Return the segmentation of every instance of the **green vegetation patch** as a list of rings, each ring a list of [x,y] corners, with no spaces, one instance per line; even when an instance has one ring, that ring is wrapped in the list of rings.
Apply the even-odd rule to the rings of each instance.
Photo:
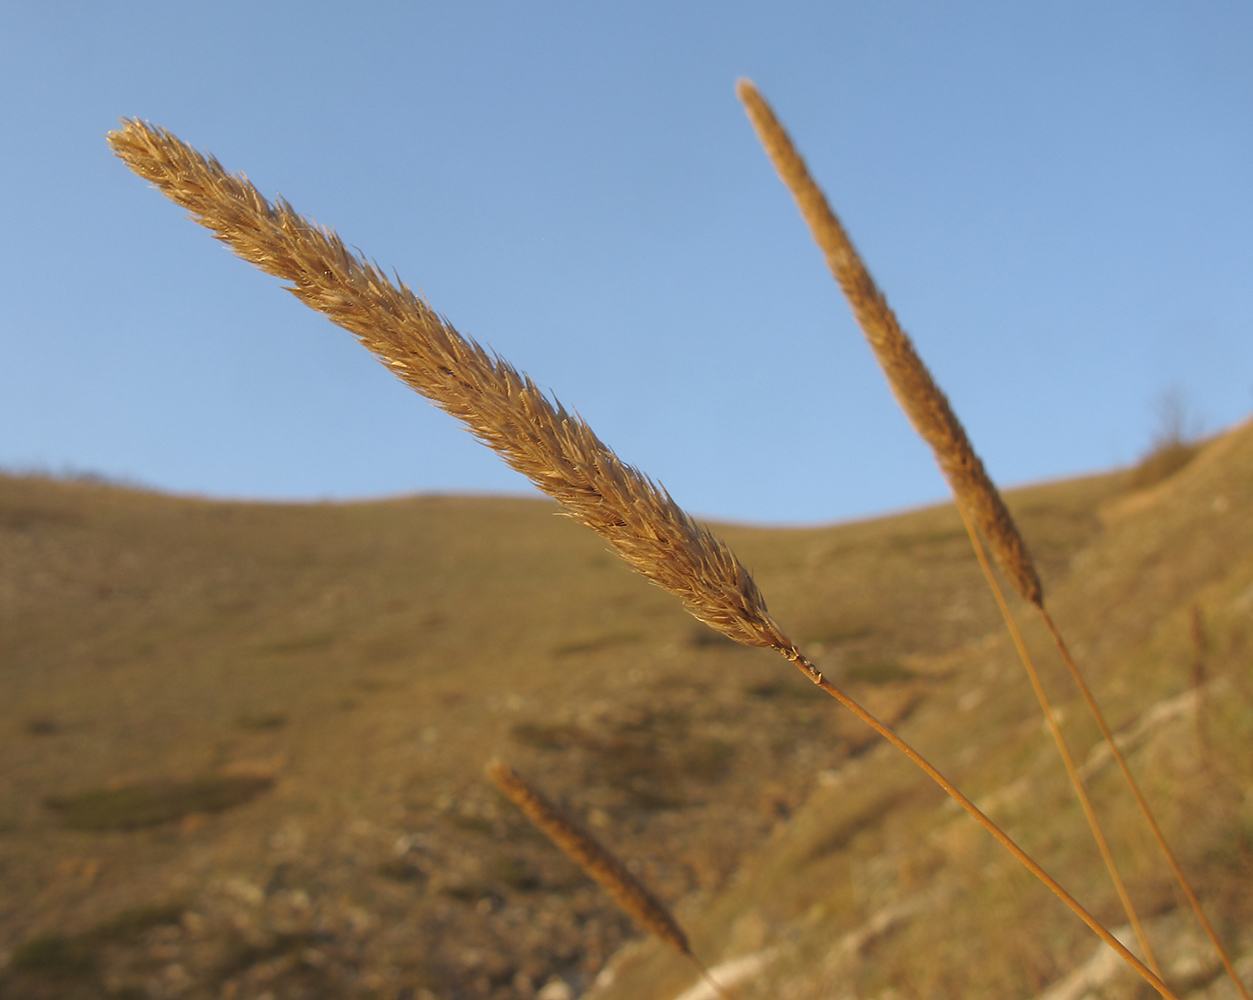
[[[938,529],[927,531],[902,533],[891,536],[886,542],[892,548],[911,550],[921,547],[944,545],[955,543],[967,544],[968,535],[964,528],[960,527],[949,529]]]
[[[1132,489],[1144,489],[1168,478],[1188,465],[1201,449],[1200,443],[1188,443],[1180,441],[1169,441],[1156,447],[1138,463],[1130,473],[1128,484]]]
[[[854,625],[842,627],[834,626],[823,628],[811,629],[808,635],[808,643],[812,645],[835,646],[869,638],[874,634],[875,630],[870,625]]]
[[[139,907],[124,911],[112,918],[98,924],[82,937],[99,942],[129,941],[151,927],[172,925],[180,923],[186,908],[182,903],[165,903]]]
[[[746,692],[749,696],[765,700],[772,700],[782,698],[789,698],[809,702],[812,698],[812,684],[799,677],[795,678],[789,676],[785,678],[774,678],[752,684],[746,688]]]
[[[179,903],[163,903],[127,910],[81,933],[71,935],[49,934],[35,936],[15,948],[9,960],[9,969],[16,973],[62,983],[71,980],[93,980],[99,971],[99,951],[106,945],[133,942],[145,931],[153,927],[180,923],[185,907]]]
[[[312,633],[281,638],[257,644],[254,648],[257,652],[277,655],[310,652],[328,648],[338,639],[335,631],[326,630]]]
[[[386,860],[376,868],[377,874],[391,881],[403,883],[424,883],[427,879],[427,875],[421,868],[404,858]]]
[[[6,502],[0,504],[0,528],[25,532],[33,529],[55,526],[77,525],[83,522],[83,516],[76,511],[26,504]]]
[[[512,738],[520,744],[542,750],[559,750],[577,746],[594,746],[596,742],[588,733],[576,726],[568,724],[550,724],[523,722],[514,725],[510,731]]]
[[[279,729],[285,726],[288,720],[286,714],[277,712],[267,712],[251,713],[240,716],[236,721],[237,726],[242,729],[253,731],[266,731]]]
[[[245,803],[272,786],[273,778],[256,776],[209,776],[186,781],[157,780],[113,788],[89,790],[72,795],[45,798],[45,805],[59,814],[63,826],[71,829],[93,831],[138,829],[176,821],[193,814],[215,814]]]
[[[46,716],[37,716],[26,720],[23,727],[26,734],[34,736],[50,736],[59,734],[63,729],[54,718]]]
[[[846,680],[874,685],[897,683],[917,679],[919,675],[895,660],[883,660],[860,663],[850,667],[845,674]]]
[[[622,631],[602,635],[597,637],[556,646],[552,651],[554,656],[560,657],[564,656],[589,653],[624,645],[635,643],[641,640],[641,634],[635,631]]]
[[[729,772],[735,756],[735,747],[728,742],[715,738],[696,738],[679,753],[679,764],[685,774],[690,777],[705,782],[716,782],[722,780]]]
[[[739,644],[728,636],[706,625],[699,624],[688,631],[687,641],[690,646],[698,649],[713,648],[739,648]]]
[[[9,963],[11,969],[18,972],[37,973],[69,978],[91,975],[95,969],[96,961],[94,952],[89,943],[82,938],[57,935],[40,935],[25,942],[13,951]]]
[[[303,931],[274,934],[268,940],[254,941],[237,940],[216,971],[216,977],[219,982],[224,982],[256,965],[284,955],[297,954],[317,943],[316,935]],[[223,995],[233,995],[224,991]]]
[[[724,740],[691,733],[691,720],[686,710],[669,705],[624,708],[622,718],[604,721],[594,730],[571,724],[517,723],[511,730],[512,739],[524,745],[547,752],[580,751],[589,774],[595,774],[597,782],[622,792],[634,807],[649,811],[681,807],[689,801],[689,784],[715,784],[728,775],[736,755],[735,746]]]
[[[525,892],[538,890],[543,884],[538,872],[524,859],[507,855],[499,855],[490,864],[490,874],[499,882],[515,890]]]

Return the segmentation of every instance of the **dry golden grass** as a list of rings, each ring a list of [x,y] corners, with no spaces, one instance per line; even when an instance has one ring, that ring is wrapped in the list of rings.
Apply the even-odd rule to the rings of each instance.
[[[618,857],[568,814],[553,803],[536,787],[502,761],[496,760],[487,765],[486,774],[499,791],[518,807],[534,825],[605,890],[619,907],[650,933],[693,963],[702,977],[723,997],[727,994],[692,951],[686,934],[666,906],[637,878]]]
[[[486,774],[499,791],[518,807],[537,828],[609,893],[617,905],[649,932],[684,956],[693,957],[687,936],[667,908],[631,873],[620,859],[523,777],[503,762],[495,759],[486,767]]]
[[[749,80],[741,80],[736,89],[767,153],[798,206],[880,364],[897,399],[920,435],[928,442],[954,494],[976,554],[1025,669],[1108,872],[1148,962],[1159,981],[1161,973],[1152,948],[1076,768],[1034,664],[984,554],[979,532],[987,539],[1000,566],[1022,598],[1036,607],[1117,763],[1154,838],[1233,983],[1246,1000],[1250,997],[1134,778],[1091,691],[1045,604],[1044,593],[1028,550],[999,493],[973,449],[959,420],[903,330],[845,231],[774,112]]]
[[[165,131],[133,120],[109,137],[115,153],[245,259],[292,284],[292,293],[353,333],[404,381],[465,423],[512,466],[561,503],[571,515],[606,538],[631,567],[679,597],[691,614],[742,644],[773,647],[824,691],[842,703],[921,768],[1163,996],[1174,997],[1168,988],[1010,838],[920,754],[822,674],[772,620],[751,577],[726,546],[694,522],[663,491],[614,456],[584,424],[540,393],[531,381],[461,336],[402,284],[398,288],[367,263],[350,253],[334,234],[306,221],[284,203],[272,207],[245,178],[230,174]],[[1014,524],[951,412],[864,270],[848,270],[847,253],[837,261],[845,270],[850,300],[883,335],[875,350],[902,383],[897,396],[936,450],[959,498],[991,541],[1003,565],[1025,598],[1039,604],[1043,592]],[[826,222],[852,251],[832,213]]]
[[[633,932],[627,920],[479,777],[484,758],[496,753],[574,807],[675,909],[697,953],[714,964],[781,942],[784,957],[738,991],[745,1000],[854,994],[957,995],[975,1000],[1037,995],[1090,957],[1089,931],[998,858],[999,848],[847,713],[830,711],[765,652],[739,647],[697,624],[542,499],[423,497],[342,504],[246,504],[202,501],[85,484],[0,476],[0,651],[7,666],[0,712],[1,953],[54,933],[72,937],[135,907],[180,902],[187,923],[158,929],[163,959],[141,938],[97,948],[99,976],[137,987],[177,960],[195,983],[187,1000],[211,1000],[238,983],[240,994],[347,998],[366,975],[386,978],[380,1000],[476,993],[473,973],[438,959],[473,946],[505,973],[500,1000],[529,1000],[508,982],[521,969],[539,986],[560,974],[579,995]],[[1253,927],[1248,850],[1250,711],[1248,588],[1253,581],[1253,437],[1245,430],[1239,450],[1204,458],[1152,495],[1127,491],[1124,472],[1009,491],[1005,498],[1033,549],[1051,600],[1081,646],[1117,733],[1191,687],[1191,606],[1201,604],[1207,622],[1204,717],[1215,772],[1193,769],[1194,722],[1188,715],[1125,750],[1223,935]],[[990,813],[1107,924],[1122,919],[1012,658],[952,503],[871,521],[801,529],[718,528],[786,621],[837,681],[926,752],[978,802],[1021,779],[1031,797]],[[95,835],[63,830],[41,798],[134,779],[191,777],[235,760],[267,758],[288,754],[274,791],[199,824]],[[1109,766],[1090,785],[1134,893],[1151,901],[1149,932],[1168,946],[1179,923],[1159,923],[1175,898]],[[693,978],[670,949],[638,941],[610,964],[618,979],[593,991],[600,1000],[672,1000]],[[822,963],[828,950],[893,898],[952,885],[952,903],[902,924],[835,976]],[[297,965],[263,986],[256,980],[282,952],[232,952],[237,918],[280,941],[292,929],[288,900],[302,890],[325,967]],[[686,763],[712,737],[735,747],[723,778],[702,779]],[[1096,737],[1073,702],[1061,706],[1080,763]],[[35,1000],[30,973],[0,968],[0,992]],[[259,907],[214,888],[239,877],[267,891]],[[240,727],[244,715],[281,710],[289,721],[278,730]],[[1106,1000],[1137,996],[1127,975],[1099,995]],[[393,854],[400,837],[417,840],[423,853]],[[344,911],[370,914],[370,928],[353,930]],[[414,862],[449,873],[426,882]],[[1025,630],[1037,656],[1047,637]]]
[[[1039,605],[1044,591],[1029,553],[1014,522],[943,392],[936,385],[835,215],[772,110],[750,82],[742,79],[737,86],[738,94],[771,161],[795,199],[890,383],[892,391],[917,431],[931,447],[945,478],[990,544],[999,565],[1024,599]]]
[[[108,138],[115,153],[245,260],[290,283],[290,292],[352,333],[404,382],[464,423],[511,466],[560,503],[570,515],[605,538],[631,567],[681,599],[691,615],[747,646],[787,646],[749,573],[725,545],[683,512],[664,490],[618,458],[579,417],[568,413],[510,365],[463,336],[402,283],[398,288],[369,263],[352,254],[333,232],[308,222],[283,201],[273,206],[241,175],[230,175],[212,157],[204,157],[166,131],[138,121],[127,121]]]

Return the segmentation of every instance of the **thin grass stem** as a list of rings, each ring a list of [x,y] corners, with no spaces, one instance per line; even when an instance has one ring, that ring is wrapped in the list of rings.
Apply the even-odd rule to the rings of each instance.
[[[1069,671],[1111,750],[1112,754],[1148,825],[1153,836],[1228,974],[1243,999],[1250,1000],[1250,995],[1237,973],[1233,963],[1202,907],[1178,861],[1159,826],[1151,809],[1131,771],[1082,673],[1077,666],[1059,630],[1045,607],[1041,605],[1038,610]]]
[[[401,379],[463,422],[504,460],[561,503],[568,513],[606,538],[627,564],[682,600],[689,613],[744,645],[772,647],[900,750],[961,805],[1164,997],[1177,1000],[1171,990],[911,746],[824,678],[771,618],[749,573],[724,544],[692,520],[665,491],[616,457],[580,419],[567,413],[506,362],[461,335],[404,285],[394,286],[378,269],[350,252],[337,236],[299,216],[287,203],[271,204],[242,176],[230,174],[164,130],[136,121],[124,121],[122,129],[109,135],[114,151],[137,173],[149,180],[247,261],[291,283],[289,291],[351,332]],[[1010,570],[1030,571],[1030,560],[1014,559],[1014,537],[993,509],[989,531],[1001,530]],[[645,898],[622,888],[631,882],[618,878],[617,887],[647,911]],[[592,850],[589,860],[608,871],[614,866]],[[987,477],[979,466],[958,473]],[[1030,578],[1018,581],[1031,593]]]
[[[1032,858],[1004,831],[961,792],[920,753],[850,697],[825,678],[815,665],[798,652],[792,655],[780,650],[809,680],[851,711],[906,756],[949,795],[973,818],[990,833],[1020,862],[1161,995],[1169,1000],[1179,999],[1162,980],[1128,949]]]
[[[777,116],[750,81],[740,80],[736,90],[770,160],[791,194],[874,352],[896,398],[919,434],[930,446],[964,516],[989,540],[999,565],[1020,595],[1043,611],[1044,591],[1026,546],[1000,494],[991,481],[957,417],[904,331]],[[1044,709],[1100,849],[1148,956],[1152,955],[1098,826],[1050,710]],[[1030,661],[1009,615],[1005,618],[1026,665]],[[1044,694],[1032,665],[1027,669],[1039,698]]]
[[[944,393],[938,387],[861,258],[782,124],[750,81],[740,79],[736,89],[762,145],[779,176],[792,195],[834,278],[838,283],[897,400],[918,434],[929,444],[944,477],[959,500],[964,503],[992,549],[998,564],[1021,596],[1033,604],[1043,603],[1043,588],[1023,539]]]
[[[501,793],[517,806],[531,823],[603,888],[620,908],[655,937],[689,960],[703,979],[726,1000],[731,1000],[729,994],[712,977],[707,967],[692,951],[688,937],[671,912],[628,868],[618,856],[520,774],[501,761],[493,760],[486,766],[485,773]]]
[[[1116,865],[1094,809],[1085,790],[1038,673],[993,570],[974,524],[959,501],[956,506],[966,528],[977,559],[1029,679],[1103,860],[1147,962],[1157,976],[1161,979],[1162,973],[1141,922]]]

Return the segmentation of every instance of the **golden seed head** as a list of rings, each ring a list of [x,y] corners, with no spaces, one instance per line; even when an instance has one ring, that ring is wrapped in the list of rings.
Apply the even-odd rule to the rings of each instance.
[[[669,911],[626,867],[618,857],[514,770],[499,760],[489,763],[485,772],[493,784],[525,814],[532,824],[605,889],[620,908],[656,937],[687,956],[691,954],[686,935]]]
[[[581,419],[541,392],[529,378],[455,329],[403,283],[394,284],[374,266],[348,250],[334,232],[307,221],[282,200],[270,204],[243,175],[228,174],[214,158],[200,154],[163,129],[135,120],[123,120],[122,128],[109,134],[111,148],[130,168],[179,205],[242,258],[289,283],[289,292],[351,332],[403,381],[465,424],[507,463],[564,506],[567,513],[605,538],[633,569],[680,598],[690,613],[740,644],[792,648],[771,618],[751,575],[723,543],[683,511],[662,488],[616,456]]]
[[[991,546],[999,566],[1023,598],[1038,606],[1043,602],[1043,589],[1028,551],[1003,500],[970,443],[962,425],[903,330],[844,229],[779,120],[750,81],[739,80],[736,90],[767,154],[793,196],[891,386],[892,391],[918,433],[928,442],[957,500],[965,508]]]

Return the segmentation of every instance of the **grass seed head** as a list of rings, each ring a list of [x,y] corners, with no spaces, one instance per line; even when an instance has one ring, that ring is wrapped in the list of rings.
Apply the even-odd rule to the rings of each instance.
[[[685,933],[666,907],[630,872],[619,858],[515,771],[499,760],[487,765],[486,773],[495,786],[525,814],[530,822],[607,891],[618,906],[652,934],[682,954],[690,956],[691,950]]]
[[[662,488],[616,456],[581,419],[541,392],[531,379],[456,330],[403,283],[394,284],[373,265],[351,253],[334,232],[309,222],[281,200],[271,205],[242,174],[230,174],[213,158],[200,154],[167,131],[144,122],[124,119],[120,129],[109,134],[110,147],[130,168],[179,205],[242,258],[289,283],[289,292],[351,332],[404,382],[468,426],[478,438],[565,508],[567,513],[602,536],[633,569],[680,598],[691,615],[745,645],[793,648],[769,615],[765,602],[749,573],[725,544],[684,512]]]
[[[950,405],[906,335],[852,243],[777,117],[750,81],[740,79],[736,90],[772,163],[791,193],[845,296],[898,401],[919,434],[926,440],[960,504],[965,507],[993,550],[999,566],[1023,598],[1039,606],[1043,601],[1042,587],[1028,551],[1009,512]]]

